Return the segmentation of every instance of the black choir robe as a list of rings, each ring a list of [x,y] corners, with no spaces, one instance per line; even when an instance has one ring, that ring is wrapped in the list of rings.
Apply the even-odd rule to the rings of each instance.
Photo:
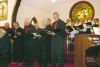
[[[8,59],[9,53],[10,41],[9,37],[6,35],[1,38],[0,39],[0,67],[8,67]]]
[[[41,49],[42,43],[41,39],[42,41],[41,37],[36,37],[32,40],[34,41],[33,48],[33,61],[40,61],[41,53],[42,52]],[[35,33],[42,36],[43,37],[41,34],[42,34],[41,30],[42,31],[40,28],[36,29],[33,25],[33,33]],[[34,36],[33,35],[33,37],[34,37]]]
[[[47,50],[48,62],[51,63],[51,42],[52,36],[50,34],[46,33],[46,39],[45,37],[46,40],[45,41],[47,45]],[[45,27],[47,28],[44,28],[50,32],[52,32],[52,28],[51,24]]]
[[[11,28],[7,28],[7,30],[5,27],[4,29],[7,33],[10,38],[12,37],[13,32]]]
[[[13,29],[13,41],[14,39],[13,48],[13,59],[16,61],[21,62],[23,59],[24,45],[24,30],[23,29],[19,27],[17,30]],[[19,32],[20,34],[21,35],[18,34]],[[14,37],[15,35],[16,37],[17,38]]]
[[[48,63],[49,63],[51,58],[50,57],[51,53],[50,55],[51,50],[50,52],[51,48],[51,35],[47,34],[51,31],[52,31],[52,29],[51,25],[48,25],[47,27],[41,30],[41,35],[42,37],[40,39],[40,60],[39,58],[40,62],[39,60],[39,66],[42,67],[47,67]]]
[[[11,28],[4,28],[4,29],[7,33],[8,37],[9,35],[10,41],[10,45],[9,50],[10,48],[9,53],[9,62],[10,62],[12,55],[12,43],[11,45],[12,36],[13,32]]]
[[[88,29],[87,27],[86,34],[91,34],[91,29],[90,29],[92,26],[92,22],[87,22],[86,25],[90,27]]]
[[[58,21],[54,22],[52,26],[53,26],[53,32],[57,35],[53,36],[52,35],[51,49],[51,61],[52,67],[56,67],[56,65],[57,61],[60,65],[60,67],[63,67],[64,61],[64,37],[65,29],[65,25],[64,21],[63,21],[59,19]],[[55,26],[56,24],[56,28],[55,30]]]
[[[29,67],[32,67],[33,66],[33,62],[34,52],[34,46],[35,42],[34,44],[34,40],[33,36],[34,38],[33,32],[34,34],[34,27],[31,23],[30,25],[25,27],[24,29],[25,33],[24,38],[24,62],[22,66],[25,67],[26,67],[27,64]],[[36,57],[36,56],[35,55],[35,57]]]
[[[79,33],[82,34],[91,34],[91,29],[90,28],[86,28],[86,31],[82,31],[85,27],[84,28],[83,24],[82,24],[78,26]],[[90,23],[86,23],[87,27]]]
[[[69,31],[67,32],[72,32],[74,27],[75,30],[78,30],[76,26],[70,27],[72,26],[66,26],[65,30],[66,29]]]

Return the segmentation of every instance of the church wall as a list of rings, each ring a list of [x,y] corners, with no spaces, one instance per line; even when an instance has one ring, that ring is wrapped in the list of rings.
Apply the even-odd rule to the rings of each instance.
[[[17,14],[17,19],[21,27],[22,27],[24,26],[24,22],[25,18],[30,18],[30,19],[35,16],[37,19],[40,25],[41,28],[42,26],[43,20],[49,17],[49,12],[44,10],[37,7],[34,7],[30,5],[23,3],[23,2],[23,0],[20,7],[19,6],[18,16]]]
[[[17,0],[8,0],[8,15],[6,16],[8,16],[7,20],[0,20],[0,26],[5,26],[3,25],[7,22],[9,22],[11,26],[12,17],[13,9],[15,5],[16,1]]]
[[[66,0],[66,2],[62,4],[57,5],[49,10],[49,12],[47,9],[47,11],[34,6],[29,5],[25,3],[22,1],[21,5],[18,12],[17,19],[18,20],[21,27],[25,26],[24,25],[24,22],[25,18],[32,18],[34,15],[40,23],[41,28],[42,26],[42,20],[45,20],[43,19],[50,17],[52,19],[52,23],[54,21],[52,17],[52,13],[56,11],[60,13],[60,16],[62,20],[66,21],[67,18],[69,18],[69,13],[72,6],[79,1],[81,0]],[[100,0],[85,0],[89,2],[94,6],[95,12],[94,18],[99,18],[100,20],[100,13],[99,15],[100,11],[100,3],[99,5],[100,1]]]

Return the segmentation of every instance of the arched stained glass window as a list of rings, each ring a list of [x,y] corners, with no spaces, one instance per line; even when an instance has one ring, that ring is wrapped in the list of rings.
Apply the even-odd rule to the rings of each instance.
[[[72,6],[71,10],[70,11],[70,17],[72,20],[73,21],[79,20],[82,19],[87,20],[85,19],[89,18],[93,19],[94,15],[95,12],[93,7],[92,4],[86,1],[80,1],[78,2]]]

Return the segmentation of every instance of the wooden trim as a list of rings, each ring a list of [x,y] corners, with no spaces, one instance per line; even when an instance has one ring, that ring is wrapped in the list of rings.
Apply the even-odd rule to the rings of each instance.
[[[14,6],[14,11],[12,15],[12,23],[17,21],[16,20],[16,19],[19,7],[22,0],[17,0],[16,3],[15,8]]]
[[[93,43],[95,47],[95,45],[93,41],[95,40],[89,40],[88,37],[96,37],[100,38],[100,35],[91,35],[83,34],[79,34],[77,35],[76,36],[74,42],[74,67],[86,67],[86,62],[85,64],[86,60],[85,62],[86,56],[86,50],[91,47],[93,46]]]

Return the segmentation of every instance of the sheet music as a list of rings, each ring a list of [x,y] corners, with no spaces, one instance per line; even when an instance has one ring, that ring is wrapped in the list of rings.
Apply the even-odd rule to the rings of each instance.
[[[100,27],[93,27],[93,32],[94,30],[95,35],[100,35]]]

